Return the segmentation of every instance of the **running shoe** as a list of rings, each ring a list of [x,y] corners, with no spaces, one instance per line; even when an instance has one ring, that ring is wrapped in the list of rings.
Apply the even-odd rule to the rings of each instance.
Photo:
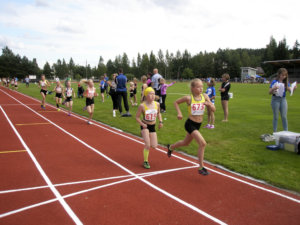
[[[41,108],[45,110],[45,106],[43,105],[41,105]]]
[[[207,170],[207,169],[203,167],[201,170],[199,167],[198,173],[205,176],[210,174]]]
[[[71,113],[69,111],[68,116],[71,116]]]
[[[91,121],[87,121],[88,126],[89,125],[92,125],[93,123]]]
[[[167,145],[168,150],[167,155],[169,157],[171,157],[173,149],[172,151],[170,148],[170,144]]]
[[[57,111],[59,112],[60,110],[58,107]]]
[[[86,111],[87,109],[86,105],[84,108],[83,106],[83,111]]]
[[[65,105],[66,104],[66,100],[62,102],[62,105]]]
[[[145,167],[143,168],[150,169],[150,167],[149,163],[145,161],[143,165]]]
[[[210,124],[208,124],[203,128],[210,128],[211,127]]]
[[[214,129],[215,127],[216,126],[212,125],[208,128],[210,129]]]
[[[113,117],[116,117],[116,111],[113,111]]]

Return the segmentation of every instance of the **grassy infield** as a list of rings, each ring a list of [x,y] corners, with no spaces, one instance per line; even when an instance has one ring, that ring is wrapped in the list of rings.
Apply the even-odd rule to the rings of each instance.
[[[205,159],[211,162],[222,165],[231,170],[263,180],[276,186],[300,192],[300,156],[287,151],[271,151],[266,149],[266,145],[274,143],[265,143],[260,140],[260,135],[266,133],[272,133],[272,112],[270,104],[271,97],[268,93],[268,85],[260,84],[238,84],[232,83],[231,91],[235,95],[229,102],[229,123],[222,123],[223,113],[220,102],[219,92],[217,93],[216,104],[217,110],[215,114],[216,118],[215,130],[210,130],[201,128],[200,132],[202,133],[208,144],[206,150]],[[173,102],[184,94],[188,94],[189,90],[188,83],[177,83],[168,89],[167,106],[167,113],[163,114],[164,120],[164,128],[157,132],[159,143],[163,145],[174,142],[181,139],[185,136],[184,123],[187,116],[187,107],[183,105],[181,107],[184,117],[182,121],[177,120]],[[140,136],[140,129],[134,118],[137,107],[130,107],[130,111],[134,117],[128,118],[112,117],[112,104],[111,99],[106,98],[104,103],[100,103],[100,97],[96,98],[94,119],[134,134]],[[300,90],[297,90],[291,98],[288,93],[287,99],[289,108],[288,111],[289,131],[300,132],[300,106],[299,102],[300,94]],[[33,84],[28,88],[21,84],[19,90],[24,93],[40,99],[39,89]],[[83,113],[82,108],[85,103],[85,99],[75,99],[73,111],[87,116],[86,112]],[[190,146],[179,149],[191,155],[197,155],[197,146],[194,140]],[[54,104],[53,94],[47,97],[47,102]],[[278,130],[282,130],[281,120],[279,120]],[[138,100],[140,97],[140,84],[138,90]],[[220,83],[216,84],[216,90],[218,90]],[[206,126],[206,115],[203,123]],[[74,83],[74,88],[77,92],[77,88]]]

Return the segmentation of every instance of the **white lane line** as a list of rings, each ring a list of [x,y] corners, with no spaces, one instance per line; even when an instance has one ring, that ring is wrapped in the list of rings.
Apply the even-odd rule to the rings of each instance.
[[[218,171],[211,168],[210,169],[210,170],[220,175],[236,181],[247,185],[252,187],[278,196],[292,201],[300,204],[300,200],[289,196],[270,189],[263,187],[232,176]],[[126,134],[122,134],[110,128],[105,127],[97,123],[101,123],[98,121],[94,121],[94,125],[113,133],[123,137],[141,144],[144,145],[144,142],[138,140],[128,136]],[[190,163],[194,165],[198,165],[198,164],[192,161],[182,157],[175,154],[171,156],[182,160],[183,161]],[[15,92],[19,94],[35,101],[39,101],[38,100],[30,96],[26,95],[22,93],[17,92]],[[83,121],[87,120],[85,118],[75,115],[73,116]],[[165,154],[166,154],[166,151],[162,149],[158,148],[155,149],[157,150]],[[246,179],[250,179],[246,177],[244,177],[246,176],[238,175]],[[56,108],[50,104],[47,105],[51,106],[49,107]],[[1,91],[10,96],[10,95],[1,90]],[[68,113],[66,111],[62,110],[64,113]]]
[[[128,173],[132,175],[144,183],[162,193],[170,198],[202,215],[215,222],[219,224],[227,224],[222,221],[214,217],[200,209],[191,204],[190,204],[179,198],[171,194],[155,185],[141,177],[136,174],[122,165],[118,163],[112,159],[80,139],[67,131],[61,127],[45,117],[24,104],[20,101],[7,93],[4,92],[4,93],[23,105],[37,115],[49,122],[60,130],[67,134],[85,146],[101,156],[117,166]]]
[[[69,206],[64,200],[56,188],[55,188],[50,180],[31,151],[25,142],[12,123],[3,109],[1,105],[0,108],[5,117],[13,130],[25,149],[26,149],[30,157],[34,163],[38,170],[49,187],[54,194],[58,199],[61,204],[68,214],[76,224],[82,224],[82,223]]]
[[[126,178],[134,176],[132,175],[125,175],[121,176],[116,176],[112,177],[102,178],[87,180],[80,181],[68,182],[57,184],[52,184],[56,187],[57,187],[80,184],[97,182],[102,181]],[[144,173],[136,174],[140,176],[149,175],[156,175],[165,173],[170,172],[186,169],[194,168],[197,166],[191,166],[189,167],[184,167],[171,169],[155,171]],[[0,191],[0,194],[4,194],[17,192],[26,191],[49,188],[49,186],[45,186],[47,185],[43,186],[39,186],[24,188],[15,189],[5,190]]]
[[[132,177],[127,179],[126,179],[110,183],[102,185],[87,189],[76,192],[75,192],[62,196],[64,199],[92,191],[119,184],[135,180],[139,179],[136,177]],[[14,210],[1,214],[0,213],[0,218],[11,215],[28,210],[34,208],[44,205],[49,204],[58,200],[58,198],[54,198],[54,199],[47,200],[42,202],[31,205]],[[146,173],[143,175],[140,176],[143,177],[147,177],[159,174],[185,169],[194,168],[193,166],[191,167],[186,167],[182,168],[172,169],[172,171],[163,171]]]

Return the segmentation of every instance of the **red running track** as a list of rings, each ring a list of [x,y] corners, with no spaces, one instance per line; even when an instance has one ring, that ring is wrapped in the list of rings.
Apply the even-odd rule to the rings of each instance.
[[[84,118],[76,115],[70,117],[63,111],[57,113],[53,106],[48,105],[45,111],[41,111],[39,101],[9,89],[0,88],[0,124],[1,128],[0,161],[0,224],[189,224],[300,224],[300,197],[292,194],[216,168],[208,165],[211,175],[204,177],[197,174],[196,160],[175,153],[170,159],[166,156],[166,149],[159,148],[150,152],[151,170],[145,170],[142,166],[142,155],[143,143],[141,139],[116,130],[102,124],[87,125]]]

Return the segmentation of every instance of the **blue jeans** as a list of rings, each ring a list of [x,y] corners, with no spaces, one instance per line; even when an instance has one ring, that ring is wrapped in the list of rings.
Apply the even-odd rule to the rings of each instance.
[[[271,107],[272,105],[273,115],[273,131],[275,132],[277,131],[278,117],[278,115],[280,111],[282,123],[283,129],[285,131],[289,130],[288,129],[287,112],[287,102],[285,97],[282,97],[272,96]]]

